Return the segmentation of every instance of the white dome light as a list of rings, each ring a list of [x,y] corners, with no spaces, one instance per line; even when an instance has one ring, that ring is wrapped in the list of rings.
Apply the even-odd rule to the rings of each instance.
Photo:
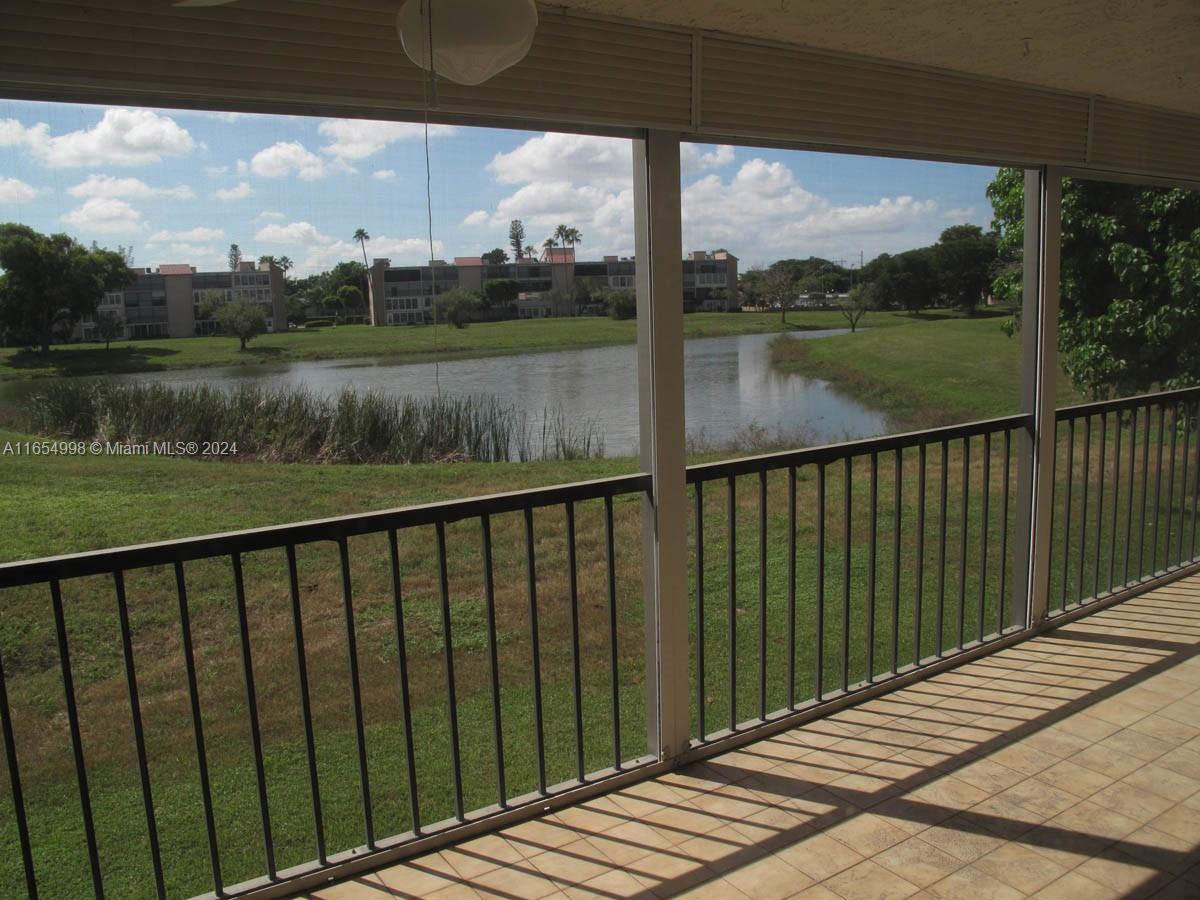
[[[406,0],[397,14],[397,28],[405,52],[414,63],[444,79],[464,85],[476,85],[484,82],[523,59],[531,47],[538,19],[534,0]],[[427,59],[432,43],[432,67]],[[429,12],[432,12],[432,34],[429,25]]]

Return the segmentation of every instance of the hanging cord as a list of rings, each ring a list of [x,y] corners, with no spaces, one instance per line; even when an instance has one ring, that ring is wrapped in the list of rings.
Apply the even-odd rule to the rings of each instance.
[[[436,272],[433,265],[434,250],[432,215],[431,168],[429,133],[429,111],[431,100],[435,105],[437,101],[437,90],[436,73],[433,66],[433,17],[432,0],[423,0],[427,34],[427,68],[423,68],[424,146],[426,181],[425,185],[427,212],[427,232],[431,279],[431,301],[434,317],[433,348],[435,372],[435,392],[438,400],[441,400],[440,387],[439,323],[436,308]]]

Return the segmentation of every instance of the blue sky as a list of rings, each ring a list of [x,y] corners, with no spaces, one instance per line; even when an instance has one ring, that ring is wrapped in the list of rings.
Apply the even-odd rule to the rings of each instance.
[[[361,255],[350,236],[360,226],[372,234],[368,255],[389,257],[398,265],[428,258],[423,130],[420,124],[0,101],[0,218],[110,246],[132,245],[137,266],[186,261],[202,269],[223,268],[229,243],[237,241],[246,256],[290,255],[300,275]],[[851,261],[931,243],[949,223],[989,224],[991,209],[984,192],[994,168],[730,146],[685,145],[683,156],[684,250],[726,247],[749,265],[791,256],[819,255]],[[433,239],[435,256],[475,255],[506,243],[508,219],[523,218],[530,243],[538,247],[560,221],[582,231],[581,257],[633,253],[633,220],[628,141],[587,136],[431,126]]]

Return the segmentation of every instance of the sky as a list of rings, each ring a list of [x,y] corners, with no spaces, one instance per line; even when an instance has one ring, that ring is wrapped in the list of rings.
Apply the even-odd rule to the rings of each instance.
[[[109,247],[131,246],[137,267],[187,262],[202,270],[225,270],[229,244],[238,243],[245,258],[288,255],[295,264],[292,274],[310,274],[363,254],[351,236],[360,226],[368,231],[367,257],[389,257],[396,266],[430,259],[430,216],[433,257],[474,256],[507,243],[508,222],[523,219],[529,243],[539,248],[559,222],[577,228],[584,237],[576,252],[580,259],[633,254],[632,147],[622,138],[429,125],[430,209],[427,205],[423,124],[64,104],[0,100],[0,218]],[[984,190],[996,171],[987,167],[723,145],[682,145],[683,250],[727,248],[747,267],[789,257],[822,256],[851,263],[932,243],[946,226],[967,222],[989,227],[991,209]]]

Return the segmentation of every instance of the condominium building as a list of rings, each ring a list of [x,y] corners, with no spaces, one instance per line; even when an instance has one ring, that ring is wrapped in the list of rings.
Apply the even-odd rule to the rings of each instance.
[[[519,290],[515,314],[520,318],[587,315],[604,312],[586,299],[598,288],[635,289],[636,263],[633,257],[606,256],[594,261],[576,261],[573,248],[547,249],[540,258],[499,264],[490,263],[479,257],[455,257],[452,262],[431,259],[427,265],[393,267],[388,259],[375,259],[369,271],[369,322],[375,325],[422,324],[432,321],[434,297],[457,287],[481,292],[486,281],[500,278],[516,281]],[[681,300],[686,311],[723,311],[736,306],[737,284],[737,258],[723,249],[691,252],[683,261],[683,290]]]
[[[96,313],[113,312],[120,314],[124,323],[123,338],[184,337],[211,334],[219,329],[209,313],[212,305],[237,300],[260,304],[263,308],[268,331],[285,330],[287,322],[283,270],[271,263],[241,262],[235,271],[197,272],[195,267],[185,264],[164,264],[155,269],[139,270],[134,284],[123,290],[105,293]],[[74,337],[84,340],[99,339],[95,316],[87,316],[76,325]]]

